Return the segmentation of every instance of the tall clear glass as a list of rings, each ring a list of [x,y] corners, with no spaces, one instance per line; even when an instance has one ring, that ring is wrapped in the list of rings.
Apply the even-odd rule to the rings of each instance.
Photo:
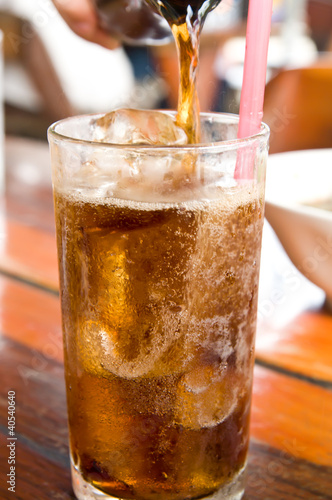
[[[139,500],[240,499],[243,494],[248,442],[261,238],[264,210],[264,189],[269,130],[263,125],[260,133],[244,140],[236,140],[238,119],[235,115],[201,114],[202,144],[179,146],[110,145],[93,142],[93,116],[69,118],[54,125],[48,130],[52,161],[58,248],[73,486],[78,499],[100,499],[115,498]]]

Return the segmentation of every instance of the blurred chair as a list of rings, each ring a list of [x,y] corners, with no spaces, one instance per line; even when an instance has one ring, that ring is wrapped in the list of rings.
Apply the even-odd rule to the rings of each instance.
[[[33,137],[46,138],[46,128],[52,122],[70,115],[74,112],[61,86],[59,79],[41,39],[29,22],[11,13],[5,12],[0,12],[0,28],[4,34],[5,89],[6,132],[11,134],[22,135]]]
[[[269,125],[271,130],[270,147],[270,153],[306,149],[327,148],[332,147],[332,58],[326,58],[310,67],[282,71],[267,84],[266,88],[263,120]]]

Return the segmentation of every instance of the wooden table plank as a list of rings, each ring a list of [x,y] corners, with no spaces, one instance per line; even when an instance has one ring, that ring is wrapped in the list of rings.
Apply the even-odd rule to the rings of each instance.
[[[59,298],[52,294],[6,277],[0,275],[0,328],[3,334],[7,337],[31,348],[31,350],[37,353],[41,353],[46,357],[62,362],[63,356],[61,318]]]
[[[6,137],[5,146],[6,182],[6,199],[7,213],[17,221],[28,226],[38,227],[49,231],[54,232],[54,225],[53,202],[51,180],[51,166],[49,149],[46,141],[39,141],[31,140],[15,137]]]
[[[22,197],[18,196],[15,200],[11,197],[7,197],[6,204],[6,211],[10,216],[11,219],[16,221],[27,227],[34,227],[53,234],[55,233],[55,224],[53,206],[48,207],[51,193],[47,193],[47,199],[48,203],[44,203],[44,200],[40,200],[39,204],[30,204],[30,198],[26,196]],[[53,205],[52,201],[51,205]]]
[[[256,356],[264,362],[278,366],[288,370],[297,372],[311,378],[327,381],[332,383],[332,315],[322,311],[307,311],[298,315],[286,324],[279,325],[274,323],[273,320],[263,322],[259,326],[256,343]]]
[[[259,443],[252,439],[249,454],[248,473],[246,489],[244,500],[332,500],[332,489],[331,485],[332,469],[322,466],[318,466],[304,460],[299,459],[271,447],[267,447]]]
[[[252,436],[258,440],[285,452],[292,456],[307,460],[314,463],[332,467],[332,392],[328,390],[295,378],[280,374],[262,367],[256,366],[255,371],[253,394],[251,429]]]
[[[6,466],[2,468],[0,475],[0,500],[74,500],[75,498],[71,485],[70,471],[68,467],[63,467],[46,458],[36,451],[25,445],[22,440],[18,440],[16,448],[16,482],[15,493],[7,490],[7,480],[6,475],[8,471]],[[7,464],[8,454],[6,446],[7,440],[7,436],[0,432],[0,464]]]
[[[7,397],[8,391],[15,391],[16,411],[16,432],[18,436],[18,441],[23,440],[31,447],[36,449],[44,456],[63,467],[68,465],[68,441],[67,418],[64,376],[63,365],[25,346],[6,338],[2,338],[0,354],[0,362],[2,370],[0,393],[0,428],[7,428]]]
[[[56,241],[55,234],[49,233],[37,228],[26,226],[10,219],[4,219],[1,229],[0,252],[0,272],[11,275],[49,289],[56,291],[58,290],[58,273],[56,249]]]

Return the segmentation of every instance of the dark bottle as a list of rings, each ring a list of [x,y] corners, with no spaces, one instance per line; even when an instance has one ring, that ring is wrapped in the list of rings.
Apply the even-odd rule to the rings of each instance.
[[[169,42],[172,36],[169,26],[183,24],[189,16],[189,20],[192,25],[197,19],[201,25],[204,21],[207,14],[219,4],[220,0],[105,0],[94,0],[100,21],[101,26],[113,36],[126,43],[132,45],[158,45]]]
[[[147,0],[147,2],[160,12],[163,17],[167,20],[170,25],[181,25],[188,19],[192,25],[197,19],[201,25],[205,21],[206,15],[218,5],[221,0]]]

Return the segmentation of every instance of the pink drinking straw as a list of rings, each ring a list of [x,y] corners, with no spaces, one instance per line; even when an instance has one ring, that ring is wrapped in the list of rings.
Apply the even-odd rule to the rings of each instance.
[[[259,132],[263,115],[264,92],[266,80],[267,58],[269,39],[271,28],[271,24],[273,0],[249,0],[249,4],[247,24],[246,45],[243,80],[241,95],[239,118],[238,138],[244,138],[250,136]],[[252,178],[252,162],[244,159],[246,155],[239,154],[235,171],[235,178]]]

